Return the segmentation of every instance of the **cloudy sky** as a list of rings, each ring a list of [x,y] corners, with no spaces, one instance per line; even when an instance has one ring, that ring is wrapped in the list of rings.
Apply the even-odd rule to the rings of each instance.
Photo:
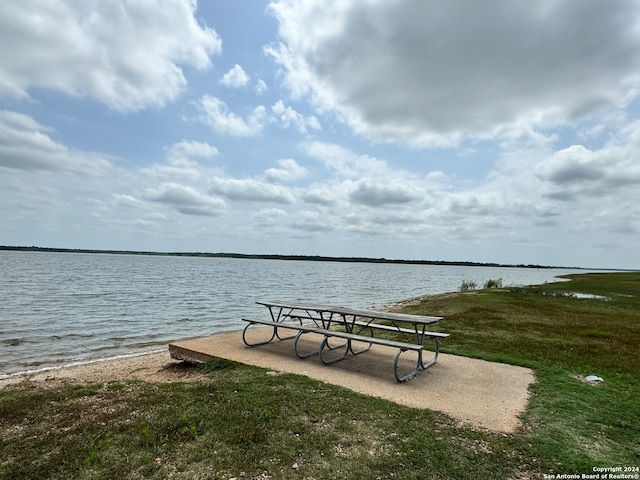
[[[221,0],[197,3],[193,0],[27,0],[0,3],[0,244],[72,248],[331,255],[640,269],[640,3],[636,0],[540,0],[533,2],[506,0],[317,0]]]

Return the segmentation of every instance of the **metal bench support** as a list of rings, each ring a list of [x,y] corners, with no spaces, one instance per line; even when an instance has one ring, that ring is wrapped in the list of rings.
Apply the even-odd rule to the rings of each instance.
[[[347,357],[349,353],[356,355],[370,350],[374,344],[397,348],[393,366],[394,376],[398,382],[404,382],[415,377],[420,369],[425,369],[436,363],[439,353],[439,338],[447,338],[449,334],[434,332],[421,332],[418,343],[410,343],[374,337],[373,329],[379,329],[377,325],[360,324],[359,333],[346,332],[321,328],[318,324],[312,325],[304,325],[301,318],[295,317],[300,323],[293,323],[275,322],[271,320],[242,319],[248,323],[243,332],[243,342],[250,347],[267,344],[271,342],[276,338],[283,340],[294,338],[294,347],[296,356],[303,359],[318,355],[323,364],[330,365],[336,363]],[[247,331],[254,325],[264,325],[274,328],[269,340],[257,342],[250,342],[247,338]],[[315,333],[323,336],[318,349],[307,352],[302,352],[299,345],[300,338],[306,333]],[[399,371],[400,357],[407,351],[415,352],[417,356],[415,368],[403,375]],[[432,359],[425,362],[423,356],[423,348],[421,342],[427,337],[433,339],[435,343],[435,351]],[[288,329],[298,331],[293,335],[283,337],[278,333],[278,329]],[[366,347],[354,350],[353,342],[367,343]],[[343,339],[344,343],[331,345],[331,340],[337,338]],[[339,351],[337,355],[326,355],[326,352],[332,352]],[[392,330],[393,327],[382,326],[382,330]],[[365,330],[369,330],[370,336],[361,333]],[[400,333],[412,333],[410,331]]]

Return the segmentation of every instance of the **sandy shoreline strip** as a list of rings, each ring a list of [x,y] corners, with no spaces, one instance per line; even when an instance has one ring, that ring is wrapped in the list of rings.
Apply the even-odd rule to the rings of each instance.
[[[102,359],[33,371],[14,373],[0,379],[0,389],[26,382],[40,386],[54,386],[60,383],[91,383],[117,381],[132,379],[166,382],[180,380],[185,377],[185,373],[176,368],[181,362],[170,357],[166,346],[162,350]]]

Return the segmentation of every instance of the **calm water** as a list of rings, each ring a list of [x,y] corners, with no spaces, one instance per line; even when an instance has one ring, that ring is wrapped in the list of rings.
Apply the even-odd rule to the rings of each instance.
[[[0,251],[0,283],[2,287],[0,306],[0,375],[74,362],[141,352],[176,340],[209,335],[217,332],[242,329],[242,316],[265,316],[267,310],[254,304],[258,299],[300,301],[366,308],[374,308],[417,296],[458,290],[463,280],[476,280],[480,286],[487,280],[502,278],[504,285],[527,285],[554,281],[555,275],[572,273],[566,270],[347,263],[96,254],[78,254]]]

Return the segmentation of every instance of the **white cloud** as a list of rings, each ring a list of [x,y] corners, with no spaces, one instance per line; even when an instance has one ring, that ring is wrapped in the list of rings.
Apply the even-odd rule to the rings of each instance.
[[[41,124],[25,114],[4,110],[0,110],[0,166],[14,170],[35,171],[64,172],[86,175],[102,175],[112,168],[111,162],[102,155],[96,153],[73,150],[51,138],[52,129]]]
[[[300,166],[294,159],[284,159],[277,161],[282,168],[271,168],[265,171],[264,178],[271,183],[289,182],[301,179],[308,175],[308,170],[304,167]]]
[[[298,213],[290,225],[295,229],[313,233],[320,232],[325,232],[333,230],[335,227],[335,222],[336,218],[330,216],[324,215],[320,212],[316,211],[303,211]]]
[[[168,158],[199,158],[208,159],[218,155],[218,149],[214,146],[210,145],[205,142],[183,140],[182,141],[172,145],[168,149]]]
[[[202,97],[197,106],[201,113],[200,120],[211,127],[218,133],[225,135],[244,137],[249,137],[257,135],[263,130],[266,114],[266,109],[261,105],[255,108],[245,119],[228,110],[226,103],[216,97],[206,95]]]
[[[192,184],[203,184],[202,179],[209,175],[221,173],[222,169],[218,167],[212,167],[207,165],[208,162],[202,162],[202,160],[208,160],[218,155],[217,148],[205,142],[183,140],[168,147],[165,147],[166,157],[164,161],[153,163],[140,169],[139,172],[144,178],[151,182],[179,182]]]
[[[261,104],[244,117],[230,111],[226,103],[216,96],[204,95],[196,105],[201,113],[198,120],[208,125],[218,133],[225,135],[244,137],[252,137],[261,133],[266,123],[277,123],[284,128],[294,127],[298,132],[306,134],[309,129],[317,130],[321,128],[318,119],[314,116],[304,116],[290,107],[285,107],[282,101],[276,102],[271,108],[270,112]]]
[[[138,173],[146,180],[153,183],[158,181],[163,182],[168,182],[199,183],[204,174],[208,174],[212,173],[213,169],[206,169],[198,162],[185,157],[180,157],[170,156],[163,162],[157,162],[145,167],[141,168]]]
[[[363,179],[357,183],[356,188],[350,192],[350,198],[353,202],[371,207],[376,207],[395,206],[412,203],[417,199],[415,194],[410,191],[406,185],[399,184],[394,186],[383,180],[372,181],[368,179]]]
[[[251,202],[263,202],[272,203],[289,204],[294,202],[294,195],[286,188],[281,186],[251,178],[240,179],[232,178],[221,178],[215,177],[211,179],[211,191],[215,193],[223,196],[231,200]]]
[[[318,130],[321,128],[317,117],[313,116],[306,117],[289,106],[285,107],[283,101],[279,100],[270,108],[284,128],[288,128],[291,126],[295,127],[300,133],[306,134],[309,128],[313,130]]]
[[[415,171],[403,170],[384,160],[358,154],[339,145],[319,142],[303,144],[304,152],[323,161],[333,175],[323,182],[318,181],[302,190],[299,197],[311,211],[317,212],[318,218],[329,217],[334,228],[377,238],[384,236],[384,226],[391,228],[397,238],[415,241],[417,235],[425,238],[435,236],[452,242],[504,237],[512,234],[527,235],[544,235],[545,227],[556,227],[566,213],[554,200],[542,197],[543,183],[535,175],[531,166],[539,163],[545,152],[537,152],[537,156],[528,158],[518,152],[513,154],[520,162],[503,162],[482,181],[462,182],[438,170],[428,171],[418,166]],[[314,222],[302,222],[312,226]]]
[[[171,206],[181,213],[187,215],[210,216],[217,216],[221,214],[225,206],[225,202],[219,198],[203,194],[199,192],[194,188],[190,186],[170,182],[164,183],[155,188],[148,188],[144,195],[144,198],[151,201]]]
[[[331,206],[336,204],[336,194],[335,189],[327,185],[317,183],[308,187],[304,192],[301,199],[306,203],[313,205],[324,206]]]
[[[340,177],[355,178],[360,178],[370,176],[379,176],[384,179],[388,172],[389,166],[385,160],[381,160],[367,155],[359,155],[340,145],[316,141],[302,144],[302,150],[308,155],[318,159],[324,163],[327,167]]]
[[[254,88],[255,93],[259,96],[268,91],[268,87],[266,83],[261,79],[258,79]]]
[[[226,73],[225,73],[220,81],[220,83],[228,87],[235,88],[241,87],[247,85],[249,81],[249,77],[240,65],[236,64]]]
[[[544,192],[546,196],[558,200],[570,201],[609,197],[628,196],[626,192],[635,191],[640,187],[640,165],[637,160],[640,155],[640,122],[634,122],[620,132],[620,137],[597,150],[591,150],[581,145],[574,145],[554,153],[538,166],[537,175],[544,183]]]
[[[114,193],[112,196],[116,206],[121,208],[137,210],[145,207],[142,201],[131,195],[127,194],[120,194]]]
[[[276,208],[267,208],[259,210],[251,215],[252,219],[258,224],[264,226],[280,225],[283,219],[287,217],[287,214],[284,210]]]
[[[122,193],[113,194],[108,206],[113,207],[113,214],[118,215],[125,214],[129,211],[135,211],[139,215],[161,221],[170,219],[175,220],[175,215],[171,216],[165,207],[168,206],[178,213],[191,216],[219,216],[226,212],[226,203],[219,197],[204,193],[208,188],[207,180],[210,176],[223,174],[223,170],[217,166],[212,166],[201,160],[207,160],[218,155],[217,149],[205,142],[183,140],[165,148],[165,159],[141,167],[122,172],[119,178],[121,184],[118,188]]]
[[[19,2],[3,2],[0,23],[0,95],[21,98],[29,98],[29,90],[35,88],[53,89],[74,96],[89,96],[120,112],[136,111],[150,106],[161,107],[177,97],[186,84],[181,65],[204,70],[211,65],[210,56],[221,53],[221,42],[215,31],[198,23],[194,16],[197,3],[190,0],[168,0],[160,7],[152,1],[132,2],[123,0],[101,1],[26,0]]]
[[[319,108],[337,111],[356,131],[374,138],[423,144],[450,144],[465,136],[521,135],[513,132],[535,132],[532,128],[545,128],[580,119],[597,112],[622,106],[636,94],[639,85],[640,55],[640,5],[634,1],[602,2],[598,0],[541,1],[515,4],[508,0],[491,0],[481,3],[471,0],[416,2],[401,0],[390,2],[363,0],[336,0],[319,3],[278,0],[269,5],[279,24],[280,44],[267,46],[266,50],[282,68],[286,84],[294,97],[309,96]]]

